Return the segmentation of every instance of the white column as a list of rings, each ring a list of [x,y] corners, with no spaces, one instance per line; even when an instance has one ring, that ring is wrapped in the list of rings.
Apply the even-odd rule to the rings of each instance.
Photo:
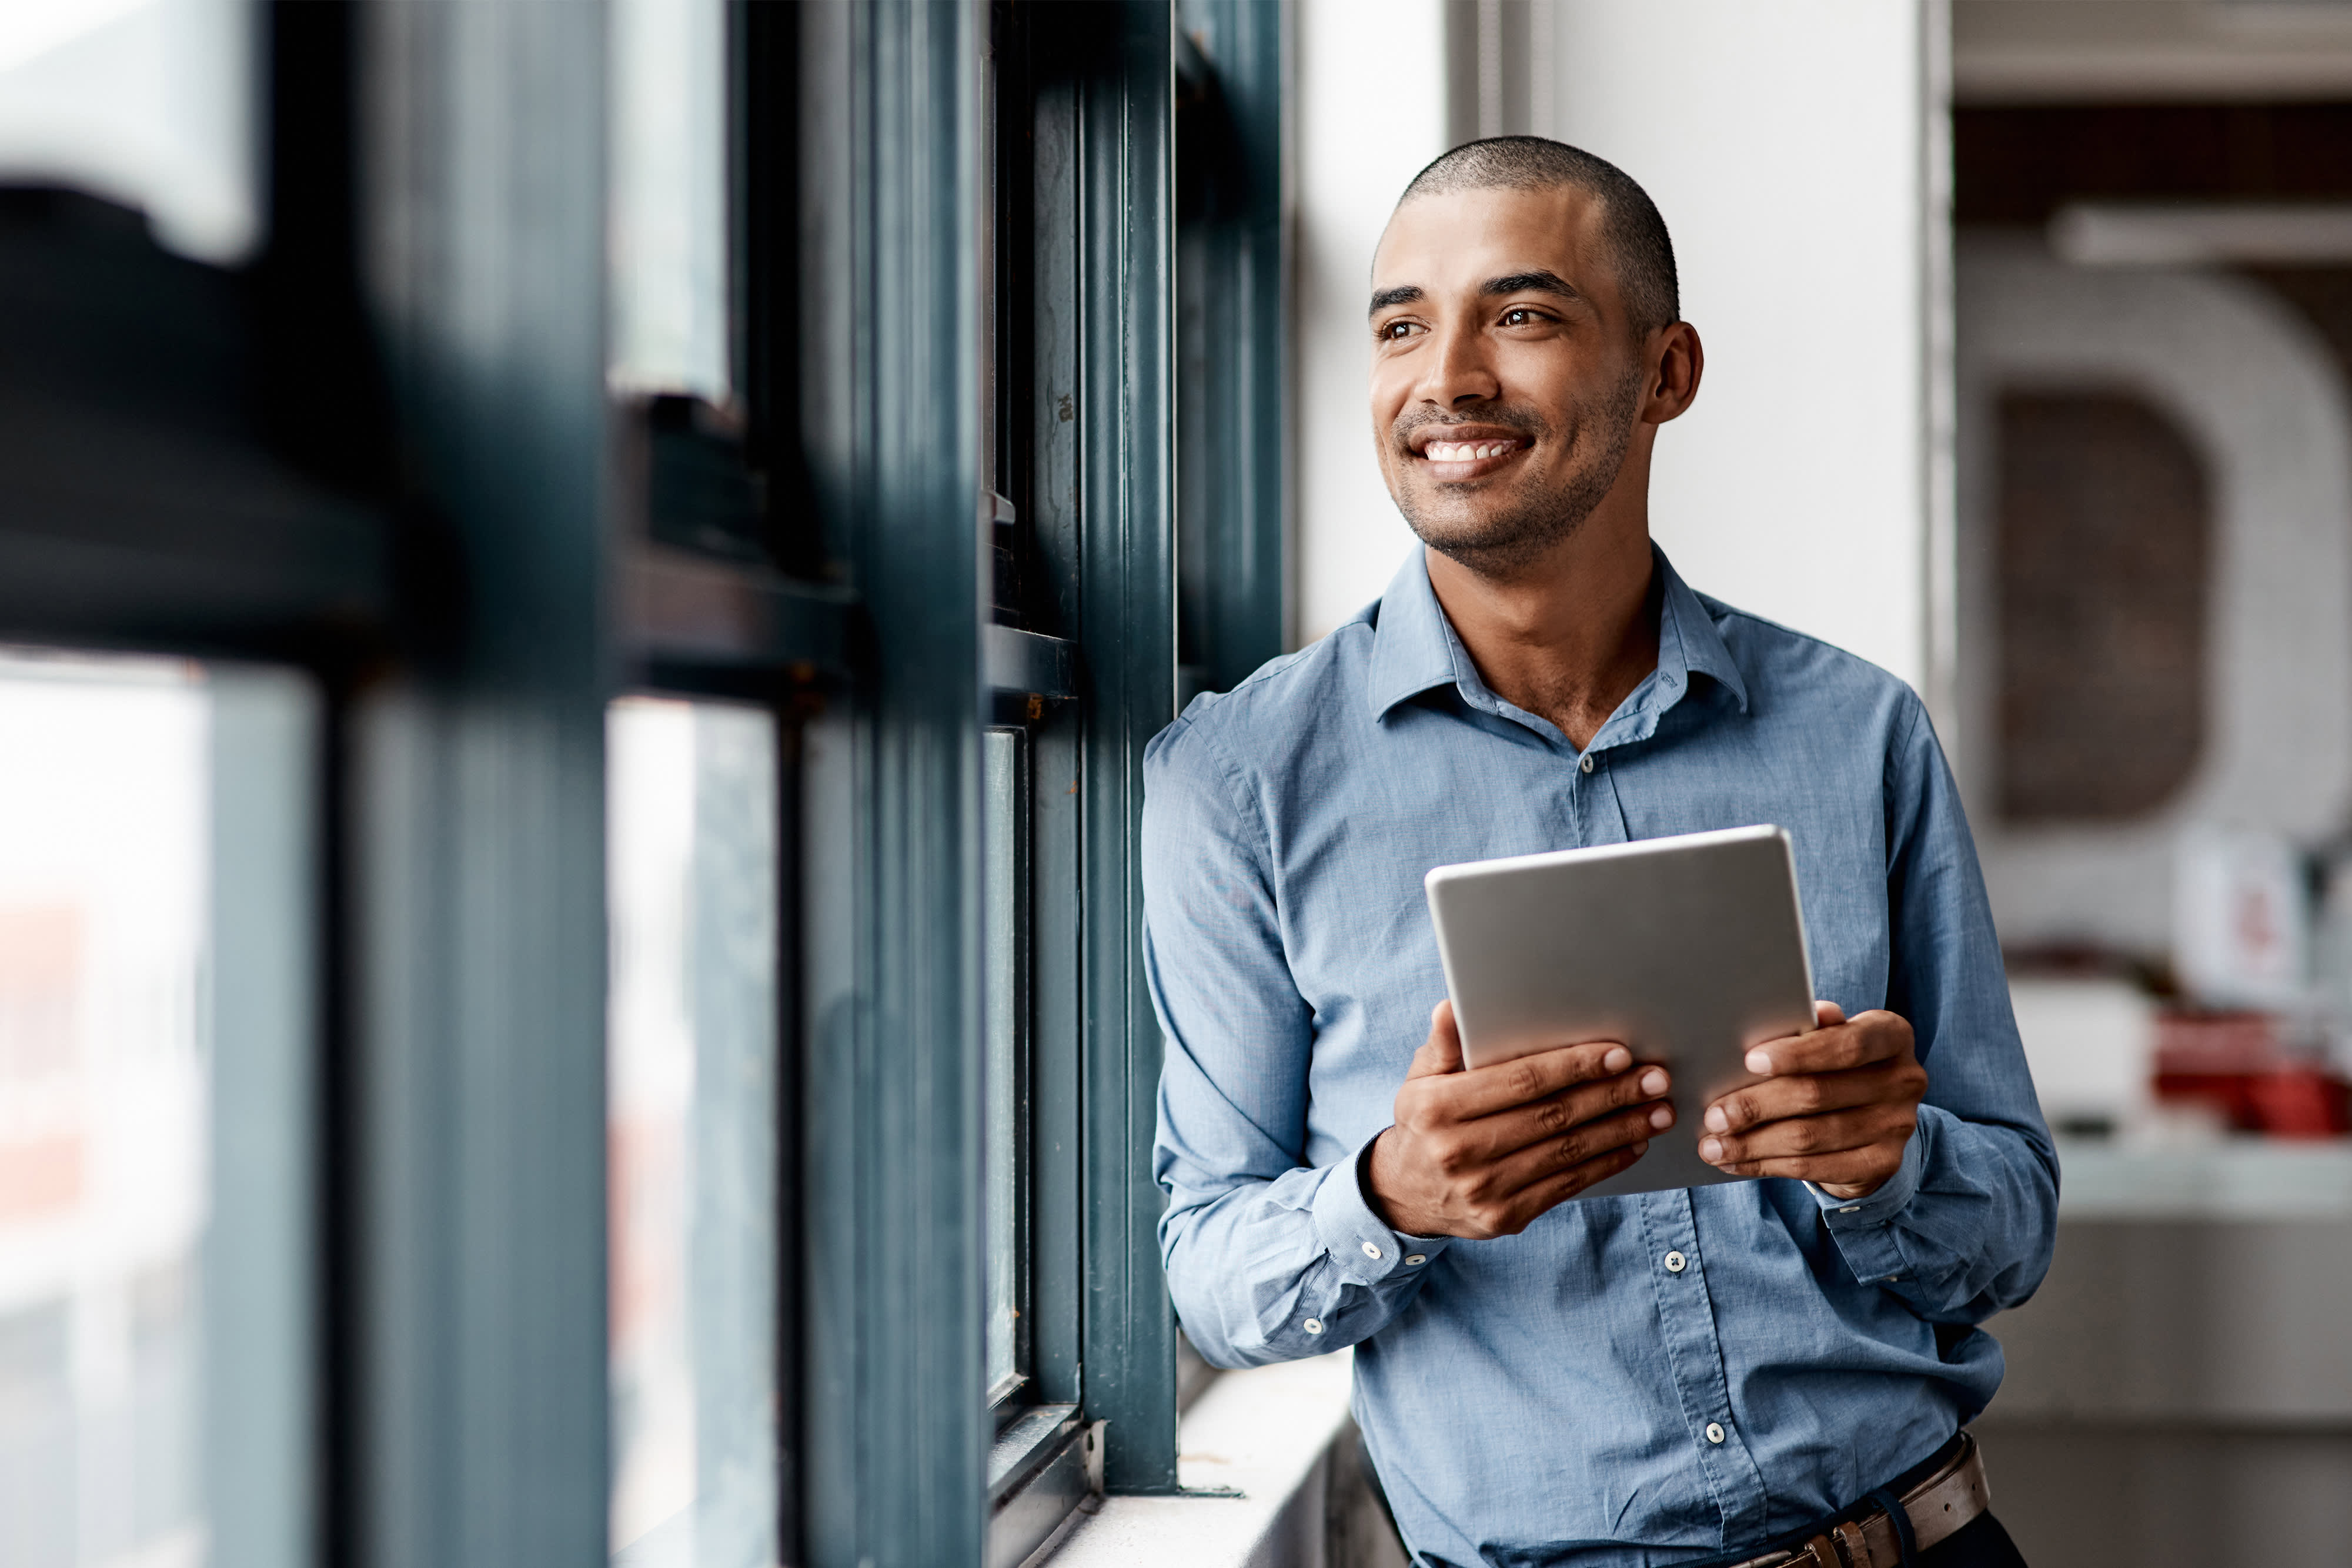
[[[1616,162],[1650,192],[1668,224],[1680,265],[1683,307],[1707,350],[1698,403],[1660,437],[1653,485],[1653,531],[1694,587],[1856,652],[1927,690],[1940,709],[1947,586],[1949,400],[1943,5],[1931,0],[1560,0],[1553,18],[1556,135]]]
[[[1440,0],[1300,0],[1296,21],[1296,389],[1297,580],[1293,645],[1318,639],[1379,594],[1415,541],[1388,494],[1376,464],[1369,409],[1370,337],[1366,322],[1372,253],[1394,203],[1413,173],[1444,150],[1444,36]]]

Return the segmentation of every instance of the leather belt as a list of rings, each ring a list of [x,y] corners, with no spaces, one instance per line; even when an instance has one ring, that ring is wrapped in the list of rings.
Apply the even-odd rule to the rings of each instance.
[[[1944,1541],[1990,1508],[1990,1491],[1982,1460],[1972,1434],[1961,1432],[1952,1458],[1899,1498],[1911,1524],[1916,1551],[1923,1552]],[[1884,1508],[1874,1506],[1854,1519],[1840,1521],[1796,1550],[1777,1550],[1736,1563],[1735,1568],[1895,1568],[1902,1562],[1901,1546],[1893,1521]]]

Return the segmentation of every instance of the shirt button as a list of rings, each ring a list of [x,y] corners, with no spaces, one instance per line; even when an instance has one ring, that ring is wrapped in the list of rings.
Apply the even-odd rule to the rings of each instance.
[[[1369,1259],[1379,1260],[1383,1256],[1381,1247],[1370,1241],[1363,1241],[1360,1249]]]
[[[1592,756],[1589,753],[1581,756],[1579,766],[1581,772],[1588,775],[1594,771],[1594,761]]]
[[[1310,1317],[1305,1320],[1302,1325],[1305,1331],[1311,1335],[1319,1335],[1323,1331],[1324,1325],[1319,1319]],[[1720,1441],[1719,1436],[1716,1440]]]
[[[1705,1428],[1705,1435],[1711,1445],[1719,1445],[1725,1442],[1727,1435],[1724,1427],[1719,1424],[1711,1422]]]
[[[1664,1267],[1671,1273],[1678,1274],[1685,1270],[1687,1261],[1685,1256],[1678,1250],[1670,1250],[1663,1259]]]
[[[1408,1267],[1418,1267],[1426,1262],[1425,1255],[1415,1254],[1407,1256],[1403,1260]]]

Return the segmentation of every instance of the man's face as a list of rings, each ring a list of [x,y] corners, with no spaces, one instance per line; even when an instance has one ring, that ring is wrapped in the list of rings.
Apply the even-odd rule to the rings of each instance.
[[[1633,340],[1593,197],[1566,190],[1475,190],[1411,199],[1394,214],[1376,255],[1373,277],[1371,410],[1384,477],[1401,510],[1425,543],[1477,571],[1504,574],[1528,564],[1582,523],[1615,483],[1632,438],[1648,367],[1642,345]]]

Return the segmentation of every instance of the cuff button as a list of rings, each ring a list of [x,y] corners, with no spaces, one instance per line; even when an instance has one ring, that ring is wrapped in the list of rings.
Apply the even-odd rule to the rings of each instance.
[[[1323,1331],[1324,1325],[1319,1319],[1310,1317],[1305,1320],[1302,1325],[1306,1333],[1311,1335],[1319,1335]]]

